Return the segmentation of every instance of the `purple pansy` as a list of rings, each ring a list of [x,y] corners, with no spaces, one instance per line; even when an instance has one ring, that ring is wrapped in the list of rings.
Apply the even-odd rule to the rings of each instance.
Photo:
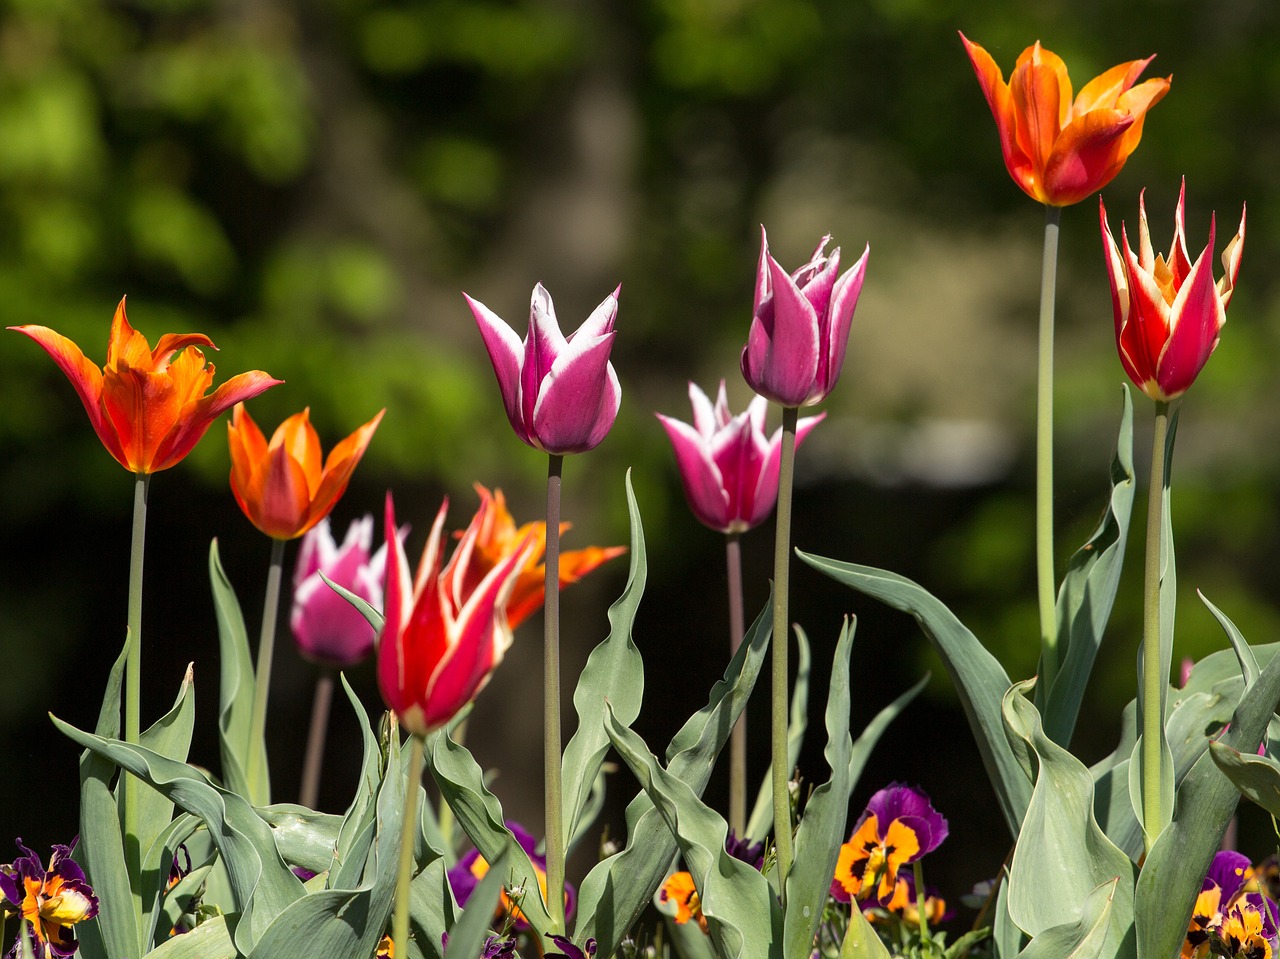
[[[71,927],[98,914],[98,902],[81,867],[70,857],[79,837],[69,845],[54,845],[47,869],[37,854],[17,839],[16,844],[23,854],[10,864],[0,866],[0,889],[22,918],[30,924],[32,948],[36,959],[71,957],[79,946]],[[18,956],[21,940],[20,936],[8,956]]]
[[[458,905],[464,907],[482,878],[488,872],[488,865],[477,849],[472,849],[460,858],[455,866],[448,870],[447,877]],[[545,856],[537,852],[537,841],[518,822],[506,821],[505,825],[528,856],[535,869],[541,894],[545,896],[546,866]],[[504,889],[500,898],[500,909],[511,912],[515,928],[521,930],[529,929],[529,925],[516,905],[509,898]],[[576,903],[576,891],[572,885],[565,883],[565,918],[572,917]],[[526,895],[531,895],[532,891],[526,890]]]
[[[576,332],[566,338],[561,332],[550,296],[540,283],[533,290],[528,334],[523,342],[506,322],[479,301],[464,295],[478,325],[493,366],[510,423],[519,438],[534,448],[556,455],[584,452],[596,447],[610,431],[619,410],[621,392],[618,378],[609,360],[617,314],[620,287],[607,297]]]
[[[751,866],[757,870],[762,868],[764,861],[764,842],[752,842],[746,837],[738,837],[733,829],[730,829],[725,844],[726,851],[730,856]]]
[[[830,891],[838,901],[849,902],[852,898],[867,899],[873,895],[882,903],[888,902],[894,891],[899,870],[937,848],[949,834],[947,820],[933,808],[927,795],[923,791],[895,782],[875,793],[857,822],[849,841],[842,845]]]

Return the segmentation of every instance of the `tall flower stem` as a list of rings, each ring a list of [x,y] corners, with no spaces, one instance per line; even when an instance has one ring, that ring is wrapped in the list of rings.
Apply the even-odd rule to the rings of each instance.
[[[559,610],[559,555],[561,488],[563,455],[550,454],[548,470],[546,519],[544,627],[544,780],[547,905],[554,931],[561,932],[565,929],[564,904],[565,874],[561,770]]]
[[[333,670],[326,667],[318,674],[314,695],[300,790],[300,804],[312,809],[316,808],[334,686]]]
[[[414,735],[410,737],[411,751],[406,783],[406,791],[400,841],[400,848],[393,920],[393,938],[394,956],[409,956],[408,944],[410,920],[410,886],[412,878],[418,816],[418,794],[425,764],[424,741],[422,737]]]
[[[1036,549],[1037,591],[1041,637],[1041,676],[1046,690],[1052,686],[1058,667],[1058,648],[1053,533],[1053,415],[1054,319],[1058,249],[1061,214],[1061,207],[1046,205],[1045,231],[1041,278],[1041,295],[1039,315],[1036,438]]]
[[[1168,432],[1169,402],[1156,400],[1147,517],[1143,590],[1142,703],[1142,789],[1144,832],[1148,853],[1159,829],[1158,825],[1168,819],[1160,784],[1163,730],[1162,690],[1169,677],[1162,675],[1160,649],[1160,586],[1165,448]]]
[[[772,632],[771,737],[771,767],[775,841],[778,873],[778,888],[785,906],[785,884],[793,860],[788,779],[788,679],[789,567],[795,443],[799,409],[792,407],[783,407],[774,564],[774,598]]]
[[[282,575],[285,540],[273,538],[255,672],[255,692],[250,721],[248,746],[250,783],[264,792],[253,801],[266,801],[265,788],[267,781],[264,750],[259,745],[264,741],[267,706]]]
[[[128,638],[127,643],[124,726],[126,743],[137,744],[140,740],[141,624],[147,497],[151,473],[135,473],[134,503],[130,555],[127,618]],[[136,880],[141,874],[141,851],[137,842],[138,826],[137,795],[143,784],[125,772],[122,776],[123,817],[128,874]],[[140,890],[135,881],[135,906],[141,909]]]
[[[746,722],[745,708],[732,730],[730,741],[729,826],[739,838],[745,836],[746,816],[747,763],[746,752],[747,739]],[[740,533],[731,532],[726,535],[726,568],[727,572],[730,636],[730,656],[736,655],[743,640],[744,626]]]

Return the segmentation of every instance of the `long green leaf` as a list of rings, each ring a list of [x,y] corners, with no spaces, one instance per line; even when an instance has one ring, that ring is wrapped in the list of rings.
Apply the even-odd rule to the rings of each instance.
[[[804,630],[797,625],[793,628],[797,644],[796,673],[790,701],[787,732],[787,750],[788,770],[794,769],[797,765],[807,729],[808,715],[808,694],[811,669],[811,649]],[[763,841],[773,828],[772,762],[764,773],[745,831],[746,838],[755,841]]]
[[[441,857],[431,862],[412,880],[410,893],[411,925],[410,959],[443,959],[443,949],[441,945],[441,934],[454,927],[455,919],[455,903],[447,879],[447,862]]]
[[[1078,920],[1048,929],[1036,936],[1024,950],[1018,954],[1018,959],[1106,959],[1117,954],[1114,934],[1116,901],[1122,882],[1120,877],[1100,885],[1089,893],[1083,904]]]
[[[606,639],[592,651],[579,678],[573,697],[579,725],[565,748],[562,763],[565,834],[570,837],[577,835],[609,745],[603,722],[605,702],[609,702],[620,721],[629,726],[639,714],[643,693],[644,665],[631,634],[647,578],[646,550],[642,522],[628,470],[626,478],[626,494],[631,526],[630,565],[626,587],[608,611],[610,630]]]
[[[626,808],[627,847],[593,867],[579,888],[578,917],[574,938],[580,942],[592,936],[598,940],[600,955],[611,956],[663,881],[678,847],[668,827],[643,790]],[[752,625],[722,680],[713,685],[708,704],[686,722],[667,747],[667,773],[687,784],[695,795],[702,795],[716,758],[747,701],[767,651],[771,629],[772,606],[770,602]]]
[[[1044,726],[1047,736],[1062,745],[1069,746],[1081,703],[1114,602],[1121,575],[1135,488],[1132,447],[1133,408],[1128,386],[1122,386],[1123,404],[1120,431],[1110,469],[1111,491],[1108,507],[1088,541],[1072,556],[1058,594],[1057,611],[1060,664],[1043,708]]]
[[[1031,788],[1009,745],[1001,717],[1001,700],[1011,684],[1003,668],[966,627],[937,599],[911,580],[890,572],[796,552],[800,559],[837,581],[913,616],[939,653],[951,677],[967,717],[1002,812],[1012,835],[1017,835],[1030,797]]]
[[[728,830],[725,820],[702,802],[689,785],[665,771],[635,732],[608,714],[605,725],[615,748],[641,783],[679,845],[680,852],[698,890],[703,914],[718,955],[725,959],[782,959],[782,913],[768,880],[752,866],[729,855],[724,848]]]
[[[480,955],[489,933],[491,922],[498,903],[504,876],[507,872],[507,856],[504,851],[493,862],[493,866],[480,881],[460,916],[449,932],[449,941],[443,952],[444,959],[472,959]],[[532,888],[537,889],[536,883]]]
[[[890,953],[870,923],[858,907],[851,910],[850,920],[840,949],[840,959],[891,959]]]
[[[235,931],[236,947],[246,955],[277,915],[303,894],[302,884],[277,854],[270,828],[242,797],[211,784],[198,770],[140,747],[86,733],[52,716],[53,723],[68,737],[142,779],[171,798],[175,804],[205,822],[229,874],[242,918]]]
[[[1025,694],[1031,682],[1014,685],[1004,700],[1003,712],[1011,734],[1024,739],[1037,756],[1038,776],[1010,868],[1009,911],[1016,924],[1033,939],[1053,928],[1080,923],[1083,905],[1096,888],[1115,881],[1110,917],[1111,933],[1105,937],[1109,950],[1101,955],[1109,959],[1133,954],[1132,932],[1134,865],[1125,854],[1110,841],[1098,826],[1093,813],[1093,779],[1080,761],[1044,734],[1038,712]]]
[[[1280,763],[1268,756],[1248,755],[1217,742],[1211,742],[1208,747],[1216,765],[1233,783],[1243,796],[1260,806],[1276,818],[1280,818]]]
[[[255,679],[252,657],[243,616],[234,590],[220,562],[217,539],[210,545],[209,570],[219,637],[220,675],[218,723],[223,782],[228,790],[242,796],[255,805],[268,805],[270,801],[269,782],[250,782],[247,770],[254,768],[267,769],[264,742],[249,743]],[[251,756],[249,750],[262,752],[261,756]]]
[[[188,933],[171,937],[154,950],[146,954],[146,959],[236,959],[239,955],[232,940],[232,930],[235,917],[216,916],[200,924]]]

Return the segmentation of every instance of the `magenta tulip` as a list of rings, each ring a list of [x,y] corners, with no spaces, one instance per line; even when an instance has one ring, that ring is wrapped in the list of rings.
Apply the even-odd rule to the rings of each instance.
[[[481,332],[499,384],[508,418],[517,435],[528,445],[553,455],[586,452],[599,444],[612,427],[620,405],[621,388],[609,357],[614,335],[620,287],[605,299],[576,332],[566,338],[561,334],[551,297],[540,283],[533,290],[528,334],[523,342],[506,322],[471,296],[465,296]]]
[[[722,379],[714,408],[706,394],[692,382],[688,386],[693,412],[693,426],[657,413],[673,445],[687,500],[696,518],[708,527],[726,533],[740,533],[759,525],[772,512],[777,500],[781,442],[781,428],[768,437],[764,431],[768,400],[761,396],[755,397],[745,411],[734,416],[728,408],[725,384]],[[798,420],[797,446],[825,415]]]
[[[842,369],[851,323],[863,283],[869,252],[869,245],[855,265],[837,278],[840,262],[840,248],[825,254],[830,235],[823,237],[809,262],[790,275],[771,257],[763,226],[754,302],[754,315],[747,343],[740,358],[743,376],[755,392],[788,408],[819,404],[834,388]]]
[[[336,544],[327,517],[303,536],[294,575],[294,595],[290,624],[299,652],[309,660],[338,669],[347,669],[361,662],[373,649],[375,632],[363,615],[324,581],[321,575],[363,599],[376,609],[382,608],[382,583],[385,565],[385,546],[371,555],[373,535],[373,517],[368,515],[351,523],[341,546]]]

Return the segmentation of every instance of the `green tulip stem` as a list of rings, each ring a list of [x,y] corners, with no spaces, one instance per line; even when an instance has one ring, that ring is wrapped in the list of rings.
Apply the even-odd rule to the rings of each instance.
[[[916,860],[913,864],[913,876],[915,888],[917,913],[918,917],[920,943],[925,944],[931,942],[926,909],[927,896],[925,890],[921,860]]]
[[[1047,205],[1041,279],[1038,352],[1036,437],[1036,551],[1037,591],[1041,636],[1040,677],[1047,693],[1059,670],[1053,534],[1053,417],[1054,317],[1061,208]]]
[[[1168,431],[1169,402],[1156,400],[1148,502],[1143,591],[1142,688],[1142,795],[1144,834],[1148,853],[1160,827],[1168,818],[1160,785],[1163,731],[1162,690],[1168,678],[1160,673],[1160,588],[1165,448]]]
[[[741,838],[745,835],[746,817],[747,765],[746,751],[747,747],[746,714],[745,708],[732,729],[730,741],[729,825],[737,837]],[[727,571],[730,639],[730,656],[735,655],[742,643],[744,634],[744,621],[740,532],[728,532],[726,536],[726,567]]]
[[[257,803],[268,802],[268,772],[265,766],[265,725],[281,586],[285,540],[272,538],[272,542],[255,674],[255,689],[249,728],[248,752],[249,779],[251,790],[257,790],[259,794],[250,798]]]
[[[313,809],[317,808],[319,785],[327,737],[327,732],[335,682],[333,669],[324,666],[317,676],[303,768],[299,803],[304,806]]]
[[[135,476],[134,501],[128,587],[126,674],[124,720],[125,742],[132,744],[140,743],[141,624],[146,516],[150,474],[138,472]],[[141,850],[139,846],[138,791],[143,788],[141,781],[126,773],[122,773],[121,782],[125,850],[127,871],[134,894],[134,906],[140,917],[142,911],[141,890]]]
[[[783,412],[774,558],[774,599],[772,633],[771,733],[771,771],[774,814],[774,837],[778,875],[778,888],[785,908],[786,882],[793,859],[789,792],[788,733],[788,631],[789,613],[788,604],[791,525],[795,449],[798,408],[784,407]]]
[[[565,870],[565,851],[562,800],[561,765],[559,611],[559,546],[563,455],[550,454],[547,487],[544,609],[544,780],[547,905],[553,932],[562,933],[565,929],[564,902]]]
[[[400,847],[393,919],[393,954],[397,956],[409,956],[408,946],[410,919],[410,889],[415,859],[415,848],[418,820],[418,794],[425,764],[424,741],[422,736],[410,735],[411,749],[404,804],[404,814],[401,826]]]

